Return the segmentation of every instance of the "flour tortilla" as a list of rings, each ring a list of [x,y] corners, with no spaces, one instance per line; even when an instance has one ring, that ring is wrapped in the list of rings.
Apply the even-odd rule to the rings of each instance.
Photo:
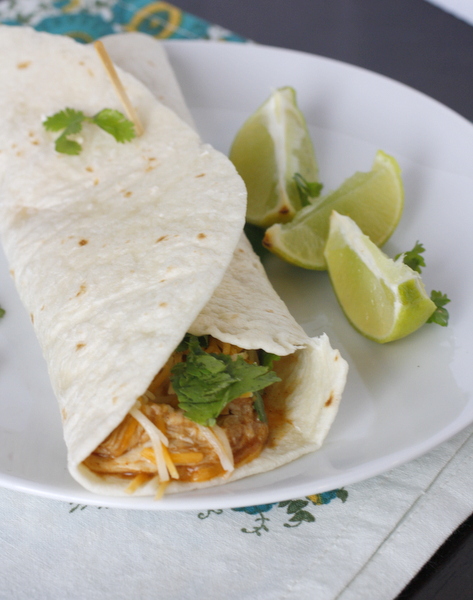
[[[228,159],[201,141],[195,131],[160,102],[135,77],[119,71],[123,83],[144,125],[145,133],[128,144],[120,144],[96,126],[85,125],[81,134],[83,150],[79,156],[61,155],[54,150],[55,135],[44,130],[42,118],[70,106],[92,116],[104,108],[122,109],[95,50],[65,37],[36,32],[30,29],[0,26],[0,234],[17,288],[34,324],[60,406],[71,465],[81,462],[120,422],[178,344],[223,277],[241,233],[246,207],[246,188]]]
[[[277,444],[227,478],[219,478],[203,483],[170,483],[167,493],[222,483],[272,469],[320,447],[334,419],[346,379],[347,363],[331,348],[326,335],[311,340],[297,324],[271,286],[260,263],[241,231],[244,196],[242,185],[228,161],[200,141],[184,122],[151,98],[149,92],[130,76],[120,73],[140,114],[145,116],[146,135],[125,148],[98,132],[84,132],[84,151],[72,168],[70,158],[55,155],[50,137],[37,124],[37,114],[50,114],[73,103],[88,113],[117,105],[90,50],[66,40],[24,30],[0,30],[0,51],[16,46],[16,55],[7,59],[8,81],[21,80],[9,88],[21,99],[18,110],[11,107],[2,113],[6,128],[1,133],[0,173],[2,178],[0,209],[2,237],[21,297],[32,315],[63,415],[70,473],[85,487],[102,494],[123,494],[128,482],[116,478],[97,476],[80,463],[119,424],[187,331],[199,335],[206,333],[248,349],[257,348],[296,359],[275,363],[284,378],[289,423],[281,430]],[[67,83],[51,95],[35,73],[29,80],[23,75],[40,60],[42,74],[46,68],[62,73]],[[137,35],[126,34],[128,43],[158,66],[167,57]],[[180,97],[178,87],[170,71],[153,92],[163,99]],[[68,78],[72,57],[87,66]],[[159,166],[148,173],[149,162],[137,157],[159,156]],[[138,490],[136,495],[155,494],[154,481]],[[10,124],[21,122],[20,115],[26,119],[27,135]],[[116,205],[121,193],[133,191],[132,200]],[[86,168],[91,165],[100,181],[95,186]],[[107,48],[118,65],[121,61],[112,48],[120,36]],[[25,169],[29,171],[27,191],[22,186]],[[33,101],[26,90],[38,87]],[[93,87],[86,79],[92,69]],[[63,67],[57,57],[66,55]],[[189,122],[181,106],[181,117]],[[30,160],[27,169],[24,153]],[[156,245],[157,238],[168,236]]]

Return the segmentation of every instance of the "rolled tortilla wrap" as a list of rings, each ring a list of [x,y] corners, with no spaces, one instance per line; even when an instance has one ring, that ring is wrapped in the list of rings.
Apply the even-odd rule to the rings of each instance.
[[[97,475],[81,463],[121,423],[167,360],[187,330],[197,335],[210,333],[224,342],[294,357],[276,367],[282,372],[286,417],[272,444],[255,459],[232,472],[231,476],[195,483],[172,482],[168,492],[216,484],[274,468],[320,446],[334,418],[345,382],[346,364],[331,347],[326,336],[312,340],[305,335],[271,287],[257,258],[243,236],[232,259],[233,250],[241,229],[244,198],[241,182],[225,158],[206,146],[178,118],[151,99],[149,92],[124,73],[120,73],[145,122],[146,134],[128,147],[119,146],[100,132],[84,132],[84,153],[74,159],[55,155],[50,137],[37,124],[38,115],[50,114],[72,103],[90,113],[117,104],[104,82],[91,49],[57,38],[14,29],[0,32],[0,51],[16,43],[16,51],[8,61],[8,82],[20,99],[19,108],[6,108],[1,139],[1,225],[4,244],[21,297],[30,312],[47,361],[53,385],[61,407],[71,474],[88,489],[105,494],[123,494],[128,484],[123,478]],[[39,62],[43,69],[63,73],[66,83],[52,95],[43,84],[33,100],[27,91],[38,86],[39,73],[33,70]],[[155,479],[137,490],[137,494],[155,494]],[[27,133],[13,127],[25,115]],[[24,177],[25,157],[29,160],[26,186]],[[77,67],[70,78],[71,60]]]

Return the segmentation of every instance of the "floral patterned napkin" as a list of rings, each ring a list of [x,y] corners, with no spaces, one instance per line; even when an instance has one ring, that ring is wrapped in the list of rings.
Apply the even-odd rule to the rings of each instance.
[[[393,599],[446,538],[473,510],[471,487],[473,475],[473,428],[469,428],[423,457],[383,475],[349,487],[282,502],[223,510],[177,512],[125,511],[65,503],[0,489],[1,526],[0,531],[0,599],[60,598],[97,600],[120,599],[254,599],[340,600]],[[31,25],[39,30],[70,35],[84,43],[113,32],[139,30],[160,38],[211,39],[244,42],[244,38],[166,3],[146,0],[0,0],[0,23]]]

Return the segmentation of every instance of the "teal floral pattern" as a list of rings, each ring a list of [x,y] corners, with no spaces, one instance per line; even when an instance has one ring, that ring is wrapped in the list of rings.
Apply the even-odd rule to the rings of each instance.
[[[275,503],[230,509],[235,512],[245,513],[254,517],[254,524],[252,528],[243,527],[240,531],[243,533],[251,533],[261,536],[263,532],[269,532],[268,524],[272,519],[266,514],[273,509],[284,509],[288,520],[282,525],[287,528],[293,528],[301,526],[302,523],[314,523],[316,519],[311,511],[313,507],[328,504],[333,500],[338,499],[345,503],[348,497],[348,493],[344,488],[339,489],[308,496],[303,498]],[[202,520],[209,518],[213,514],[218,515],[223,514],[224,510],[207,510],[209,511],[199,513],[198,518]]]
[[[139,31],[157,38],[192,39],[213,39],[244,42],[245,39],[221,27],[212,24],[205,20],[190,14],[167,2],[144,0],[45,0],[39,2],[35,0],[6,0],[0,3],[0,22],[10,25],[28,25],[38,30],[70,36],[79,41],[86,43],[108,34],[123,31]]]

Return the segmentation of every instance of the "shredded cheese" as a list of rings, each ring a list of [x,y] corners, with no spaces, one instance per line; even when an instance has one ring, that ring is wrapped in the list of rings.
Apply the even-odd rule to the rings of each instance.
[[[198,426],[202,434],[213,448],[217,455],[224,470],[228,473],[232,472],[234,469],[234,465],[233,454],[225,432],[219,426],[207,427],[199,425]]]
[[[169,484],[169,480],[165,482],[160,482],[158,486],[157,491],[155,496],[155,500],[161,500],[163,497],[166,489]]]
[[[162,448],[165,462],[170,475],[174,479],[179,479],[179,475],[171,456],[168,450],[164,445]]]
[[[164,457],[163,446],[168,446],[169,442],[165,435],[135,406],[130,411],[130,415],[136,419],[147,433],[150,439],[155,455],[158,474],[160,482],[169,481],[169,474],[165,459]]]
[[[204,458],[204,454],[201,452],[190,451],[188,452],[169,452],[169,455],[172,461],[175,466],[181,466],[194,465],[200,463]],[[141,451],[141,455],[146,459],[155,464],[156,462],[153,449],[150,447],[146,447]]]
[[[147,473],[140,473],[135,476],[125,490],[125,492],[129,494],[133,494],[137,489],[149,481],[153,476]]]
[[[170,455],[174,464],[177,465],[183,466],[196,464],[200,462],[204,459],[204,454],[201,452],[181,452],[179,453],[170,453]]]

